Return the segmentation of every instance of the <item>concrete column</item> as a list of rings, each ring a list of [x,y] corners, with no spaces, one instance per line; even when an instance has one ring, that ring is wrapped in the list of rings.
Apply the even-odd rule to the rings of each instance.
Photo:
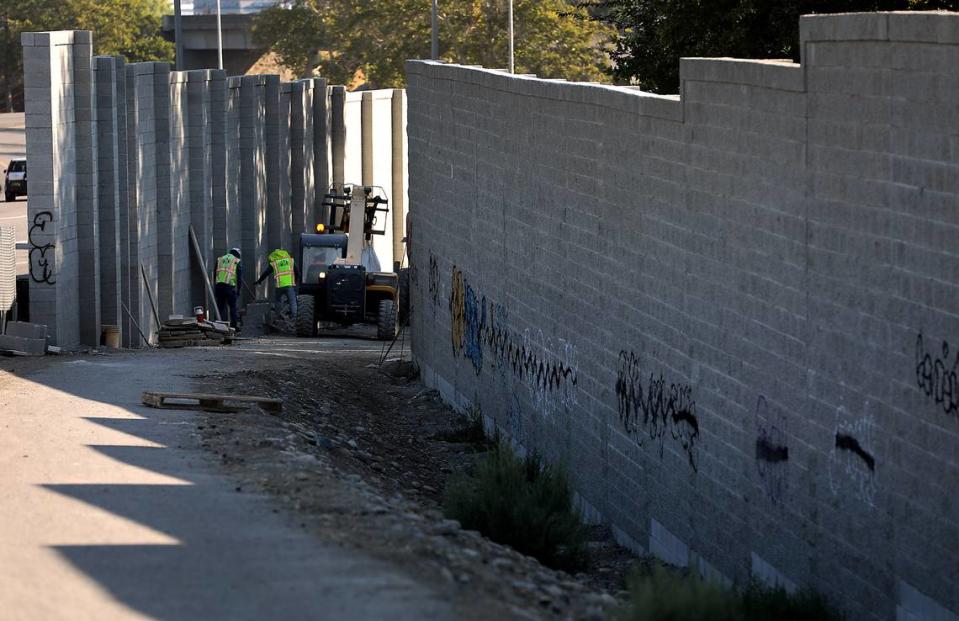
[[[133,70],[133,87],[128,95],[135,99],[136,115],[130,127],[129,142],[134,163],[130,170],[135,174],[136,206],[130,209],[130,253],[131,311],[148,339],[152,341],[157,328],[151,305],[151,298],[158,306],[161,320],[172,306],[173,277],[171,273],[160,273],[160,261],[166,266],[173,265],[172,227],[173,217],[170,174],[170,67],[164,63],[139,63],[128,66]],[[140,270],[146,274],[145,282]]]
[[[341,191],[345,182],[346,133],[345,114],[346,90],[344,86],[333,86],[330,90],[330,123],[331,163],[332,185]]]
[[[396,88],[393,92],[392,103],[392,121],[391,125],[392,141],[392,164],[391,213],[392,217],[394,269],[401,267],[404,261],[405,247],[403,240],[406,234],[405,227],[407,188],[407,145],[406,122],[406,90]]]
[[[155,299],[161,321],[172,314],[179,313],[189,292],[189,254],[183,253],[189,246],[188,242],[181,244],[179,239],[184,219],[189,222],[189,185],[190,171],[187,148],[186,129],[187,105],[185,72],[170,72],[167,66],[167,71],[154,73],[153,112],[155,120],[156,141],[155,160],[156,169],[155,202],[157,233],[156,269],[158,293]],[[150,274],[149,278],[151,285],[154,279]]]
[[[290,133],[291,155],[291,232],[295,256],[299,256],[299,238],[302,233],[311,232],[316,223],[315,216],[314,197],[313,108],[313,80],[300,80],[292,84]]]
[[[374,120],[373,122],[374,114],[373,108],[374,102],[374,93],[371,91],[362,92],[361,111],[361,167],[362,171],[361,178],[361,183],[365,186],[370,186],[374,185]]]
[[[281,174],[281,126],[280,81],[277,75],[262,76],[265,80],[265,123],[266,219],[269,250],[282,247],[282,237]]]
[[[242,76],[240,90],[240,164],[239,191],[241,214],[241,249],[243,256],[244,278],[251,289],[255,280],[265,268],[268,242],[267,235],[267,191],[265,126],[266,114],[266,76]],[[244,290],[245,302],[250,300],[248,293]]]
[[[210,83],[213,73],[209,70],[195,70],[187,73],[187,92],[188,106],[187,139],[189,155],[190,180],[189,187],[189,204],[190,212],[188,224],[181,229],[185,243],[189,244],[189,224],[193,226],[205,265],[210,271],[213,257],[212,207],[214,186],[212,170],[213,150],[213,136],[210,123],[211,100]],[[190,245],[187,254],[191,259],[188,266],[188,279],[190,283],[190,305],[202,304],[207,309],[215,301],[208,299],[204,279]]]
[[[130,323],[129,317],[124,307],[129,308],[129,188],[129,167],[127,131],[126,62],[121,56],[114,57],[115,74],[117,130],[116,135],[117,157],[117,182],[118,246],[117,255],[120,296],[119,324],[121,332],[121,343],[129,348],[129,335],[134,329]]]
[[[279,227],[278,236],[279,246],[292,252],[291,227],[292,212],[291,207],[291,122],[291,103],[292,85],[288,81],[280,84],[279,106],[277,111],[278,125],[278,167],[277,171],[278,193],[278,220]]]
[[[242,246],[241,234],[241,140],[240,136],[241,77],[229,77],[226,81],[225,140],[224,138],[226,159],[225,164],[226,189],[225,202],[221,207],[215,204],[214,209],[214,241],[215,253],[219,256],[235,246]]]
[[[80,341],[83,345],[97,347],[100,342],[101,327],[100,304],[100,254],[98,229],[99,225],[97,193],[97,146],[95,122],[95,108],[92,57],[92,37],[89,31],[74,31],[73,62],[76,150],[76,194],[78,266],[78,312]]]
[[[327,80],[322,78],[313,78],[312,106],[314,181],[314,205],[313,222],[328,222],[329,216],[327,208],[323,207],[324,198],[329,190],[332,183],[332,176],[330,156],[330,119],[329,90]]]
[[[125,65],[126,132],[127,172],[127,208],[121,215],[121,247],[126,249],[126,255],[123,259],[125,280],[125,299],[128,323],[124,332],[124,346],[132,348],[144,346],[139,330],[144,330],[140,299],[142,294],[140,268],[139,222],[141,153],[138,139],[141,109],[137,89],[137,74],[140,69],[138,64]],[[125,220],[126,228],[122,226]]]
[[[227,83],[225,71],[211,69],[209,85],[209,112],[208,119],[210,130],[211,152],[211,195],[210,216],[212,257],[220,256],[229,249],[225,237],[226,228],[225,226],[227,191],[226,158]],[[208,263],[208,270],[213,270]]]
[[[112,57],[97,57],[94,62],[95,74],[97,166],[97,180],[99,259],[100,309],[101,322],[105,324],[120,326],[123,312],[121,308],[120,227],[119,143],[118,112],[121,105],[118,100],[117,85],[118,79],[116,58]]]
[[[29,243],[30,313],[33,322],[47,324],[50,342],[65,347],[78,346],[81,340],[77,312],[79,301],[79,265],[76,237],[76,107],[73,64],[75,38],[89,46],[90,33],[53,32],[49,33],[26,33],[22,35],[24,72],[26,147],[29,171],[28,239]]]

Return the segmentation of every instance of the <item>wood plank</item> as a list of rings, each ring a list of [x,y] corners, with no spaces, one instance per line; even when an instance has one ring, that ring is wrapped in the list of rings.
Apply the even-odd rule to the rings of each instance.
[[[141,398],[144,404],[152,407],[180,409],[192,409],[197,408],[205,410],[222,411],[239,411],[233,406],[228,405],[227,402],[250,404],[255,404],[266,411],[277,413],[282,411],[282,400],[271,398],[227,394],[223,395],[204,393],[172,393],[147,391],[142,394]],[[170,403],[169,400],[186,401],[195,401],[195,404]]]

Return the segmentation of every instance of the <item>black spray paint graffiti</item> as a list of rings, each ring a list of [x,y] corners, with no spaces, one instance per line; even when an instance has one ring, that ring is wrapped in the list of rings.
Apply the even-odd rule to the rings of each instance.
[[[55,248],[53,243],[38,244],[34,237],[35,232],[45,232],[47,225],[53,223],[53,213],[48,211],[38,212],[34,219],[28,235],[28,240],[30,245],[29,256],[29,270],[32,280],[37,283],[43,283],[52,285],[56,283],[53,277],[53,270],[51,266],[51,258],[47,253]]]
[[[668,384],[661,373],[658,379],[652,371],[646,378],[638,355],[632,352],[622,351],[620,355],[620,365],[616,385],[620,420],[627,434],[646,434],[652,442],[659,444],[661,458],[664,452],[664,442],[667,435],[679,444],[694,472],[698,470],[696,444],[699,438],[699,425],[690,385]]]
[[[437,259],[430,250],[429,257],[428,288],[430,298],[434,305],[438,304],[439,296],[439,273]]]
[[[869,452],[862,448],[858,439],[850,435],[838,431],[835,436],[835,447],[841,450],[848,451],[859,457],[866,466],[871,472],[875,472],[875,458]]]
[[[455,355],[463,354],[472,364],[478,376],[482,372],[485,360],[490,359],[501,368],[509,368],[515,377],[528,386],[539,411],[545,415],[551,414],[557,407],[555,394],[559,395],[558,401],[568,409],[575,401],[574,389],[576,385],[575,348],[568,342],[560,340],[561,354],[556,356],[553,342],[540,334],[539,342],[535,342],[528,332],[520,338],[507,328],[507,312],[504,306],[492,302],[479,295],[465,279],[460,269],[453,266],[450,301],[452,347]]]
[[[788,485],[788,468],[789,452],[786,435],[787,418],[779,412],[771,412],[765,396],[759,396],[755,413],[756,425],[755,459],[760,479],[767,496],[774,504],[780,504],[784,499]]]
[[[932,354],[926,352],[922,332],[917,336],[916,353],[916,374],[917,384],[927,397],[932,399],[936,404],[941,406],[946,414],[959,415],[959,351],[956,352],[950,368],[950,348],[948,342],[943,341],[942,346],[941,357],[933,358]]]
[[[854,418],[847,413],[844,407],[837,409],[837,420],[829,460],[829,481],[831,490],[834,495],[851,495],[871,506],[875,506],[875,497],[878,489],[877,476],[877,461],[873,447],[873,440],[875,425],[868,402],[864,407],[864,415]]]

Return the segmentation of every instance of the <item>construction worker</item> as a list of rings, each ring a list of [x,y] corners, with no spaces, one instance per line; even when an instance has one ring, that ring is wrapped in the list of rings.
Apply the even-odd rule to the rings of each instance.
[[[268,255],[269,265],[256,282],[257,286],[272,274],[275,281],[275,288],[274,311],[277,315],[281,314],[282,304],[284,297],[288,300],[292,319],[295,321],[297,314],[296,283],[300,278],[293,258],[286,250],[276,249]]]
[[[238,329],[238,320],[237,303],[240,283],[242,282],[242,272],[241,253],[239,249],[233,247],[228,253],[217,259],[215,278],[215,300],[221,319],[226,320],[228,309],[231,328]]]

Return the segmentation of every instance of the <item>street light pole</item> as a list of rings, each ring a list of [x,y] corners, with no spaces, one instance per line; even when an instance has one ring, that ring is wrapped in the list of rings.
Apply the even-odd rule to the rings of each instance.
[[[508,32],[509,40],[509,70],[510,74],[515,73],[514,50],[514,21],[513,0],[509,0],[509,8],[508,12],[509,22]]]
[[[439,44],[438,21],[438,0],[432,0],[432,14],[431,21],[432,27],[431,50],[431,56],[432,60],[438,60],[439,56]]]
[[[222,34],[221,11],[221,0],[217,0],[216,8],[217,10],[217,31],[218,53],[218,69],[223,70],[223,45]]]
[[[182,23],[181,0],[174,0],[174,17],[175,57],[175,66],[176,70],[183,70],[183,46]]]

